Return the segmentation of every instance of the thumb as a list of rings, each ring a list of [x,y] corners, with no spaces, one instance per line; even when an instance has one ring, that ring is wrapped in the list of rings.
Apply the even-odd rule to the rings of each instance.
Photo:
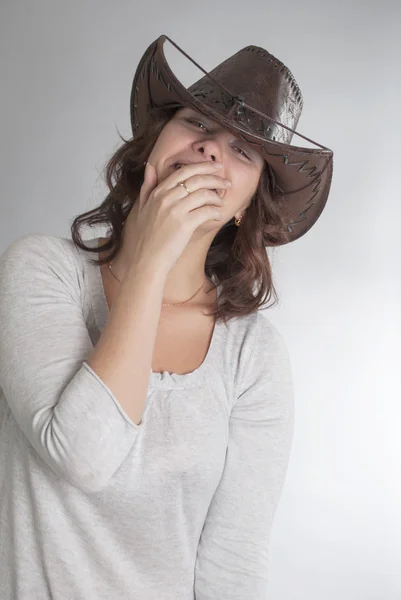
[[[140,192],[140,202],[141,208],[146,203],[152,190],[156,187],[158,182],[157,173],[156,169],[147,161],[145,165],[144,178],[143,184],[142,184]]]

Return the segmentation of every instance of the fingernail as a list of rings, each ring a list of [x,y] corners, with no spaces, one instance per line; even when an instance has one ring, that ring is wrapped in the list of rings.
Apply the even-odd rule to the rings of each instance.
[[[213,166],[216,168],[220,168],[224,165],[223,164],[218,162],[212,161]]]

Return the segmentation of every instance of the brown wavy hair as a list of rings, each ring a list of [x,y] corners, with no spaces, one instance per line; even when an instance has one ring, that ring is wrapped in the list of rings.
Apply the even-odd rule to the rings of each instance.
[[[229,319],[250,314],[258,310],[273,298],[272,306],[278,303],[278,295],[274,286],[271,265],[265,247],[274,247],[287,243],[289,239],[286,231],[287,211],[275,182],[274,172],[266,160],[257,189],[246,211],[239,227],[235,226],[234,217],[222,226],[214,238],[208,251],[205,264],[205,275],[216,285],[222,284],[217,307],[210,314],[226,323]],[[71,227],[72,242],[82,250],[96,254],[100,251],[110,251],[102,258],[90,259],[92,264],[100,266],[109,262],[118,254],[122,244],[122,233],[125,221],[140,192],[144,176],[145,162],[149,156],[162,129],[180,107],[176,106],[172,108],[154,108],[152,112],[151,125],[146,132],[136,138],[126,140],[120,135],[123,143],[109,159],[102,172],[109,190],[107,196],[99,206],[74,218]],[[91,226],[104,225],[108,226],[107,241],[99,248],[87,247],[81,237],[80,231],[83,226]],[[255,282],[257,286],[254,294]]]

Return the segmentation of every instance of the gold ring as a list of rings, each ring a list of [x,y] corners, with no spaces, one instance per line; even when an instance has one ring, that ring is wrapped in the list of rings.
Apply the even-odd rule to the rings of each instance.
[[[190,190],[187,187],[185,181],[181,181],[177,183],[177,187],[179,185],[183,187],[185,187],[186,190],[188,194],[190,194]]]

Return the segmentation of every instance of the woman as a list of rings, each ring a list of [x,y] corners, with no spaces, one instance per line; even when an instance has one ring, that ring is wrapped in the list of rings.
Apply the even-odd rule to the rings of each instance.
[[[286,474],[293,431],[293,387],[289,357],[282,335],[258,310],[268,296],[275,293],[266,246],[278,246],[298,238],[312,227],[326,203],[331,181],[332,151],[294,147],[289,144],[302,108],[302,95],[290,71],[261,47],[245,47],[186,90],[174,76],[163,55],[164,35],[147,48],[134,77],[131,99],[132,139],[125,142],[108,163],[106,176],[110,192],[100,207],[74,219],[71,240],[45,234],[27,235],[11,243],[0,260],[0,450],[1,454],[0,569],[1,599],[81,599],[132,598],[137,600],[267,598],[269,535]],[[108,224],[109,236],[82,241],[79,230],[82,225]]]

